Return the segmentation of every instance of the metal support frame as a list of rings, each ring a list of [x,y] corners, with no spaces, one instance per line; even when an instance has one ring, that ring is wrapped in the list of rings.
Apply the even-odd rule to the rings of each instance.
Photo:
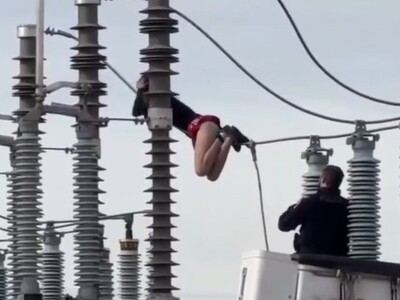
[[[98,32],[106,27],[98,25],[98,8],[101,3],[101,0],[75,0],[78,12],[78,25],[71,28],[78,31],[78,45],[72,48],[79,52],[71,58],[71,68],[78,70],[80,87],[72,91],[71,95],[79,97],[79,101],[76,105],[81,112],[87,112],[86,117],[78,116],[76,127],[77,143],[73,146],[76,150],[74,159],[75,187],[74,218],[78,223],[75,230],[76,258],[76,277],[75,284],[79,286],[82,293],[86,290],[91,290],[90,294],[98,297],[100,262],[100,234],[99,219],[100,215],[99,208],[99,194],[105,193],[99,189],[100,176],[99,171],[105,170],[97,164],[100,157],[100,147],[99,130],[100,124],[95,121],[99,119],[99,108],[106,106],[99,102],[99,97],[106,94],[105,90],[106,84],[99,81],[99,70],[105,68],[104,63],[106,57],[99,54],[99,50],[104,49],[98,42]]]
[[[152,199],[148,202],[152,207],[152,212],[148,214],[152,219],[152,223],[149,227],[152,231],[152,236],[147,240],[151,245],[151,258],[147,265],[151,269],[148,275],[149,280],[148,295],[149,299],[175,299],[171,293],[178,289],[172,285],[172,278],[176,277],[172,274],[172,267],[177,265],[172,259],[172,242],[177,241],[170,233],[175,226],[171,222],[171,218],[178,216],[171,211],[171,206],[174,202],[171,198],[171,194],[178,191],[171,187],[171,181],[174,177],[171,173],[171,169],[177,166],[171,162],[170,157],[173,153],[170,148],[171,143],[176,142],[170,136],[170,130],[172,126],[172,114],[170,106],[170,97],[177,94],[171,93],[170,76],[177,73],[170,69],[170,64],[178,61],[177,55],[178,50],[170,46],[170,34],[178,32],[177,21],[170,16],[172,10],[169,4],[169,0],[148,0],[148,7],[140,12],[147,15],[147,18],[140,21],[140,32],[149,36],[149,46],[139,52],[142,54],[141,62],[148,63],[149,69],[145,72],[149,77],[149,90],[147,94],[149,102],[149,127],[152,137],[144,142],[151,145],[151,149],[147,154],[151,155],[152,161],[144,167],[151,169],[152,173],[148,178],[152,182],[152,186],[144,192],[152,193]]]
[[[100,279],[99,294],[100,300],[112,300],[114,296],[113,277],[113,265],[110,261],[110,249],[104,247],[104,239],[105,241],[104,232],[104,224],[100,224],[101,231],[101,235],[100,270]]]
[[[380,199],[379,194],[379,160],[373,157],[373,153],[376,143],[379,139],[379,135],[367,133],[365,122],[357,120],[355,133],[346,140],[347,144],[352,146],[354,153],[353,158],[348,161],[349,165],[348,173],[349,193],[349,226],[349,256],[353,258],[375,260],[379,259],[380,254],[379,211],[380,207],[378,203]]]
[[[36,107],[35,94],[36,84],[35,75],[36,53],[36,25],[23,25],[18,27],[17,34],[20,41],[20,54],[16,59],[20,64],[20,74],[13,79],[19,79],[19,83],[13,86],[14,91],[13,96],[19,97],[19,108],[14,113],[18,126],[13,153],[14,169],[11,176],[9,209],[10,213],[10,228],[15,229],[10,235],[13,240],[10,246],[11,264],[10,284],[8,288],[11,297],[16,297],[19,292],[20,285],[23,279],[35,282],[39,278],[41,241],[39,232],[42,214],[41,201],[41,166],[40,159],[41,149],[39,124],[43,122],[41,110]]]
[[[55,231],[53,223],[48,223],[46,229],[44,233],[44,250],[42,254],[43,267],[42,286],[43,300],[58,300],[62,299],[64,292],[64,258],[63,260],[64,253],[60,249],[61,239],[63,235]]]
[[[321,147],[320,138],[317,136],[312,136],[310,140],[310,144],[308,148],[301,154],[301,158],[306,160],[308,167],[308,171],[303,176],[303,192],[302,196],[305,197],[315,194],[319,188],[319,182],[322,171],[329,163],[329,158],[333,153],[333,149],[326,149]]]

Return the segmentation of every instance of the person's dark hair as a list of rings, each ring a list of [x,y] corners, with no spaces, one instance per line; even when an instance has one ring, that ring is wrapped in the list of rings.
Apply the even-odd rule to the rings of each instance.
[[[337,166],[332,165],[328,165],[323,169],[323,173],[332,175],[333,178],[332,187],[337,188],[339,188],[343,180],[344,176],[344,174],[341,168]]]

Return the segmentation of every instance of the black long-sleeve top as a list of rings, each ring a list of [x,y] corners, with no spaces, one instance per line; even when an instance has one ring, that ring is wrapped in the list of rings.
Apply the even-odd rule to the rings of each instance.
[[[293,230],[300,226],[300,233],[297,242],[297,253],[303,253],[322,254],[340,256],[346,256],[348,252],[347,205],[347,200],[340,196],[340,190],[327,192],[322,190],[315,194],[301,200],[298,204],[290,206],[279,218],[278,226],[280,230],[285,232]]]

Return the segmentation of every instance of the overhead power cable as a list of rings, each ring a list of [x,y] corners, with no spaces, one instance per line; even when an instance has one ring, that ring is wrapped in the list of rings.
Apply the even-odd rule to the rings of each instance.
[[[306,135],[290,137],[276,139],[260,141],[258,142],[254,142],[255,145],[262,145],[278,143],[285,142],[301,140],[307,140],[311,138],[313,136],[318,136],[320,140],[338,139],[347,137],[352,135],[354,133],[353,132],[341,134],[323,136],[317,135]],[[400,129],[398,125],[394,126],[390,126],[378,128],[370,130],[368,130],[365,132],[372,133],[387,131],[396,129]]]
[[[365,99],[378,103],[394,106],[400,106],[400,102],[395,102],[384,100],[368,95],[353,88],[346,84],[335,76],[324,67],[318,60],[314,55],[308,46],[303,37],[288,9],[282,0],[277,0],[282,9],[287,17],[299,40],[307,54],[310,58],[324,74],[336,83],[345,89]]]
[[[304,108],[294,103],[282,96],[277,93],[263,83],[258,79],[241,64],[226,50],[212,37],[200,26],[190,18],[183,13],[173,8],[173,12],[189,23],[201,33],[212,43],[234,64],[245,74],[259,86],[266,91],[282,102],[298,110],[310,115],[323,119],[334,122],[348,124],[354,124],[356,121],[350,120],[342,119],[321,114]],[[400,117],[396,117],[394,118],[390,118],[378,120],[366,121],[365,124],[377,124],[391,122],[400,120]]]

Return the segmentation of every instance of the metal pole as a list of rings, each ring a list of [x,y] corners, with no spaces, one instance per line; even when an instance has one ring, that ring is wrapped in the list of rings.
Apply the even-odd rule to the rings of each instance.
[[[380,199],[378,194],[379,190],[379,163],[381,162],[373,157],[373,153],[376,143],[379,139],[379,135],[367,133],[365,122],[359,120],[356,124],[356,130],[352,137],[347,138],[347,144],[351,145],[354,152],[354,157],[349,160],[348,179],[349,203],[348,214],[349,224],[349,256],[353,258],[362,259],[375,260],[379,259],[380,254],[379,213],[380,208],[378,203]]]
[[[45,4],[44,0],[37,0],[36,9],[36,68],[36,94],[37,98],[36,99],[39,103],[43,102],[45,97],[43,92],[44,84],[44,31],[45,9]]]
[[[322,171],[329,163],[329,158],[333,153],[333,149],[325,149],[321,147],[320,139],[317,135],[310,138],[310,144],[306,151],[301,154],[301,158],[306,160],[308,167],[308,171],[303,176],[303,192],[302,196],[305,197],[315,194],[319,188],[319,182]]]
[[[44,249],[42,257],[43,263],[42,290],[43,296],[43,300],[58,300],[62,299],[64,291],[64,267],[63,263],[64,261],[63,257],[64,253],[60,250],[61,238],[61,234],[57,233],[54,229],[54,225],[50,223],[47,226],[46,230],[44,234]]]
[[[74,90],[71,94],[80,98],[77,106],[81,112],[86,112],[85,117],[78,117],[76,127],[77,143],[73,146],[76,150],[74,160],[75,185],[74,195],[75,201],[74,218],[77,222],[75,240],[76,246],[76,277],[75,284],[79,286],[81,291],[90,290],[90,295],[98,297],[100,262],[100,234],[99,219],[100,215],[99,208],[99,194],[105,193],[99,189],[100,176],[99,171],[105,170],[97,164],[101,156],[99,133],[100,123],[96,122],[99,118],[99,108],[106,106],[99,102],[99,97],[106,94],[105,90],[106,84],[99,81],[99,70],[105,68],[103,63],[105,56],[99,54],[99,50],[104,48],[98,43],[98,31],[105,28],[98,24],[98,6],[102,4],[100,0],[74,0],[78,10],[78,25],[72,28],[78,31],[78,45],[73,48],[79,52],[71,58],[71,68],[78,70],[80,87]]]
[[[99,294],[100,300],[112,300],[114,295],[113,294],[114,290],[113,285],[113,265],[110,261],[110,250],[104,247],[104,225],[102,224],[100,225],[101,231],[101,241],[100,264],[100,279]]]
[[[35,69],[36,29],[35,25],[24,25],[18,27],[18,37],[20,41],[20,55],[15,59],[20,61],[20,73],[14,79],[19,79],[19,83],[14,86],[13,96],[19,97],[19,109],[14,112],[19,126],[16,133],[14,157],[15,161],[14,175],[12,186],[13,194],[12,198],[11,213],[12,219],[16,222],[11,224],[15,229],[16,235],[14,239],[15,244],[13,250],[15,255],[13,259],[14,263],[10,282],[12,286],[9,291],[13,294],[17,291],[22,280],[36,281],[39,275],[41,242],[39,230],[42,216],[41,201],[41,169],[40,156],[41,150],[39,125],[42,121],[42,112],[36,108],[35,99]]]
[[[174,299],[172,292],[178,289],[172,285],[172,278],[176,277],[172,274],[172,267],[177,265],[172,259],[172,253],[177,252],[172,249],[172,242],[177,241],[170,233],[175,226],[171,223],[171,218],[178,216],[171,211],[171,206],[174,202],[171,198],[171,194],[178,191],[171,187],[171,181],[174,177],[171,173],[171,169],[177,166],[169,160],[172,153],[170,146],[174,141],[170,136],[170,131],[172,127],[172,112],[170,102],[171,96],[175,94],[171,91],[170,76],[176,73],[170,69],[170,64],[179,61],[175,55],[179,52],[170,45],[170,34],[178,32],[177,21],[170,16],[171,10],[168,0],[148,0],[148,7],[141,13],[148,14],[147,18],[140,22],[140,32],[149,35],[149,46],[141,51],[142,56],[141,61],[149,64],[149,69],[145,72],[149,77],[149,91],[147,95],[149,101],[148,118],[148,124],[152,137],[144,142],[151,145],[151,150],[147,153],[152,156],[152,161],[144,167],[151,169],[152,173],[148,178],[152,181],[152,186],[145,192],[152,193],[152,198],[148,203],[152,205],[152,212],[148,214],[152,219],[151,229],[153,234],[148,240],[151,245],[151,259],[146,265],[152,269],[148,275],[150,285],[148,289],[150,299]]]

